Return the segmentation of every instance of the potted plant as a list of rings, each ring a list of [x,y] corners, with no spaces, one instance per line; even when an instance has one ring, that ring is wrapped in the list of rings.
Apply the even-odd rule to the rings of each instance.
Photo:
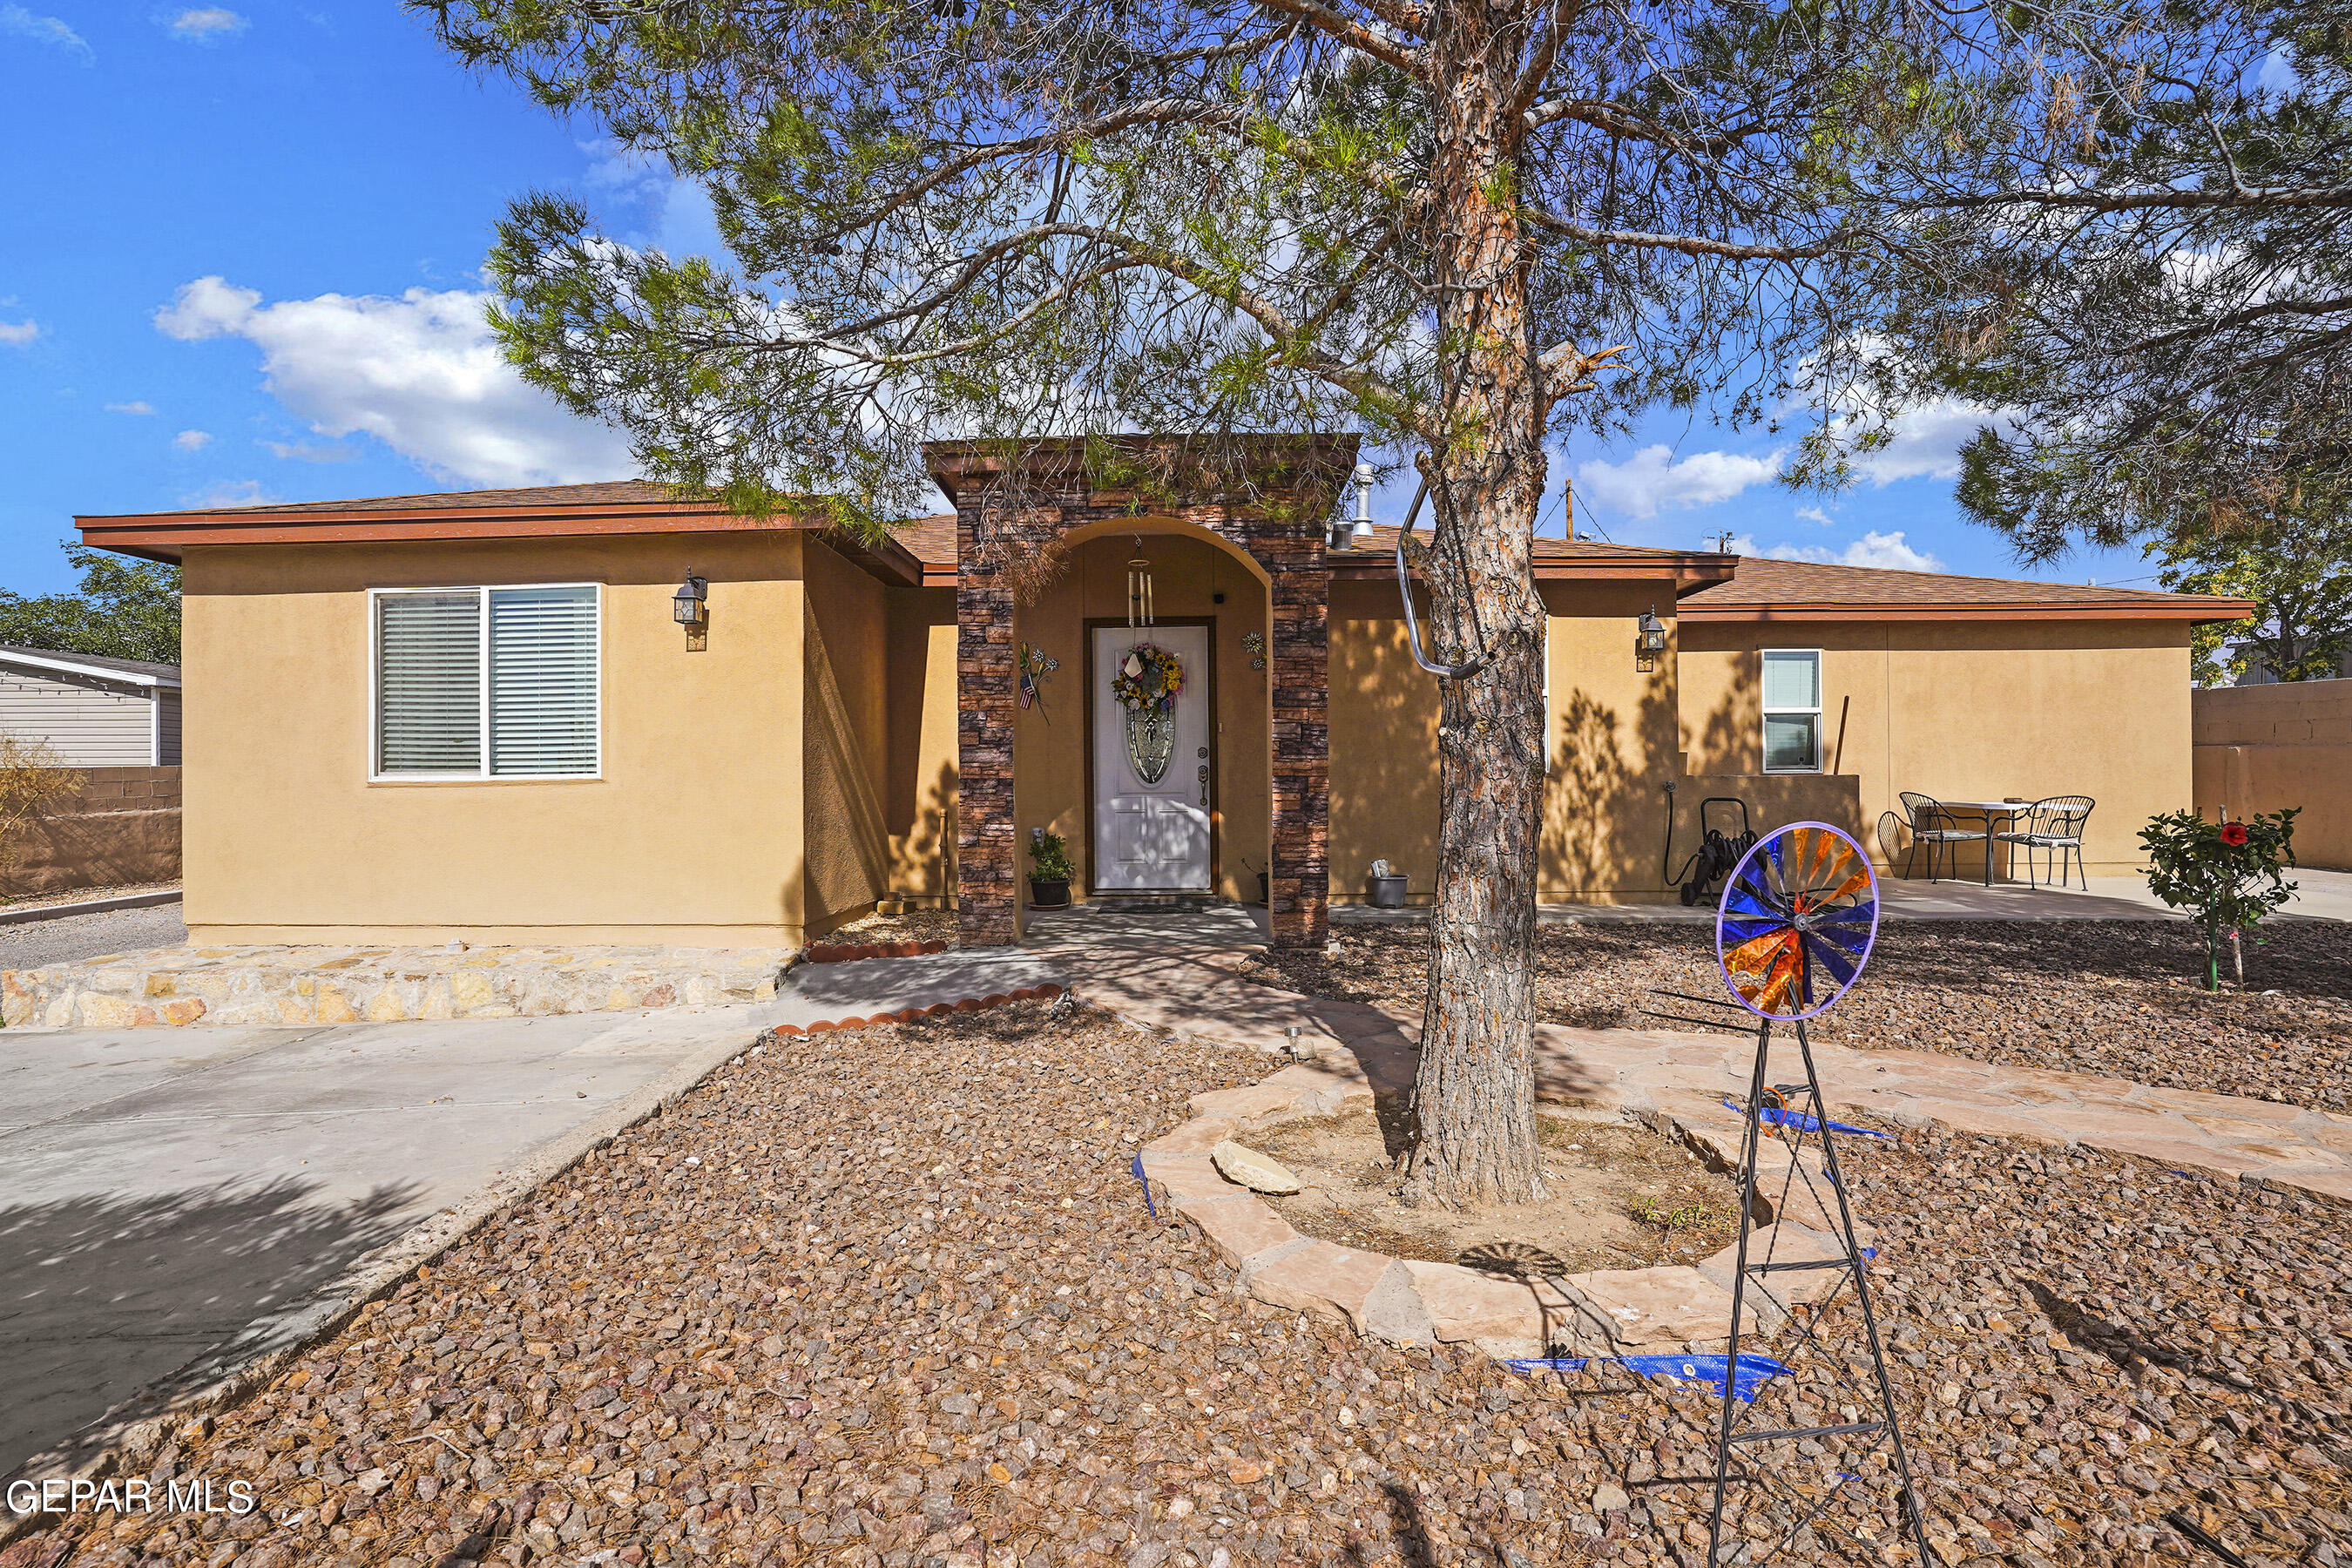
[[[2285,879],[2284,870],[2296,866],[2292,845],[2294,821],[2301,808],[2292,807],[2274,814],[2258,814],[2248,820],[2206,821],[2199,812],[2180,811],[2155,816],[2138,836],[2150,858],[2147,876],[2152,893],[2168,905],[2188,911],[2203,925],[2206,941],[2208,989],[2219,991],[2221,939],[2228,937],[2238,984],[2244,982],[2241,934],[2289,900],[2297,885]]]
[[[1038,828],[1033,830],[1028,853],[1033,864],[1029,879],[1031,909],[1045,910],[1068,908],[1070,901],[1070,887],[1075,872],[1066,852],[1065,837]]]

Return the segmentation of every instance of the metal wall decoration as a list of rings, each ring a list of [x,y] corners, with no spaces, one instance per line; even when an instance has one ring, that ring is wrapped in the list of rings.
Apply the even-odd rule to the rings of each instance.
[[[1251,656],[1251,668],[1255,670],[1263,670],[1268,666],[1265,655],[1265,639],[1263,634],[1254,630],[1244,634],[1241,640],[1244,650]]]
[[[1127,652],[1112,679],[1112,694],[1125,710],[1128,756],[1138,777],[1146,786],[1158,784],[1166,775],[1175,750],[1174,707],[1185,681],[1181,660],[1171,651],[1140,642]]]
[[[1058,658],[1046,657],[1042,647],[1023,642],[1017,646],[1016,663],[1019,705],[1024,709],[1035,706],[1042,715],[1045,711],[1041,684],[1044,676],[1058,669]]]

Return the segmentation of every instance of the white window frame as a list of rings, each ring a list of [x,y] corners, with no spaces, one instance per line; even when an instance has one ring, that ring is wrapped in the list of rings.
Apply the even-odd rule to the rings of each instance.
[[[1762,773],[1784,774],[1820,773],[1825,772],[1824,740],[1822,732],[1822,705],[1826,695],[1822,650],[1818,647],[1768,647],[1759,650],[1759,759]],[[1775,655],[1804,655],[1813,659],[1815,700],[1813,707],[1766,706],[1763,702],[1764,668]],[[1809,714],[1812,719],[1813,750],[1811,764],[1802,768],[1775,767],[1769,763],[1769,721],[1774,716]]]
[[[364,674],[368,689],[368,727],[365,738],[369,784],[386,784],[463,783],[508,784],[602,781],[603,777],[603,698],[604,585],[599,582],[566,581],[416,585],[368,589],[366,605],[368,655]],[[593,635],[594,765],[590,772],[554,773],[492,773],[489,731],[490,679],[488,595],[502,589],[587,588],[594,594]],[[393,595],[474,593],[479,600],[478,637],[480,765],[472,771],[383,773],[380,769],[382,749],[381,599]]]

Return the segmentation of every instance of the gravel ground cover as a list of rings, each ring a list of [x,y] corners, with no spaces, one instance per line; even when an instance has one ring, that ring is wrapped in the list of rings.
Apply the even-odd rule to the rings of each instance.
[[[958,933],[957,920],[953,911],[932,910],[906,910],[896,915],[870,914],[834,931],[819,940],[830,943],[878,943],[911,941],[955,941]]]
[[[182,904],[173,903],[49,918],[0,926],[0,969],[37,968],[104,955],[180,946],[188,941]]]
[[[1250,1301],[1188,1229],[1150,1217],[1127,1167],[1134,1147],[1184,1118],[1187,1095],[1265,1077],[1265,1058],[1149,1037],[1040,1004],[788,1042],[745,1059],[548,1186],[236,1410],[183,1434],[158,1460],[156,1479],[251,1480],[265,1506],[252,1516],[88,1515],[0,1553],[0,1568],[99,1564],[811,1563],[976,1568],[1075,1563],[1168,1568],[1696,1562],[1713,1398],[1611,1373],[1525,1376],[1453,1348],[1405,1350]],[[2161,1520],[2184,1506],[2257,1563],[2342,1563],[2347,1380],[2347,1210],[2095,1157],[2032,1156],[1989,1141],[1913,1132],[1853,1153],[1856,1201],[1888,1242],[1882,1279],[1899,1389],[1945,1563],[2175,1565],[2196,1560]],[[1871,1562],[1875,1554],[1822,1544],[1787,1562]]]
[[[177,890],[181,885],[177,879],[159,881],[85,887],[68,890],[20,894],[0,898],[0,910],[14,912],[50,906],[81,902],[131,895]]]
[[[2183,923],[2150,921],[1891,921],[1882,924],[1866,982],[1811,1027],[1817,1038],[1853,1047],[1936,1049],[1990,1062],[2111,1075],[2155,1086],[2216,1091],[2324,1109],[2352,1108],[2352,925],[2317,921],[2278,921],[2248,952],[2248,989],[2210,994],[2201,988],[2202,942]],[[1544,1021],[1591,1027],[1658,1026],[1635,1010],[1653,988],[1721,997],[1710,926],[1669,922],[1595,922],[1539,928],[1538,1006]],[[1325,952],[1272,952],[1253,961],[1267,983],[1314,994],[1372,1002],[1418,1014],[1425,993],[1426,931],[1416,927],[1336,930]]]

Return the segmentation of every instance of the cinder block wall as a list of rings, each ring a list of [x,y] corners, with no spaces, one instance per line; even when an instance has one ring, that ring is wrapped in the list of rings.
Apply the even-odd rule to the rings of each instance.
[[[2352,869],[2352,679],[2197,690],[2191,697],[2195,802],[2207,813],[2225,807],[2233,816],[2300,805],[2294,845],[2300,864],[2318,868]]]
[[[0,896],[19,897],[123,884],[175,880],[181,876],[181,767],[120,766],[84,768],[84,787],[20,829],[13,844],[0,845]]]

